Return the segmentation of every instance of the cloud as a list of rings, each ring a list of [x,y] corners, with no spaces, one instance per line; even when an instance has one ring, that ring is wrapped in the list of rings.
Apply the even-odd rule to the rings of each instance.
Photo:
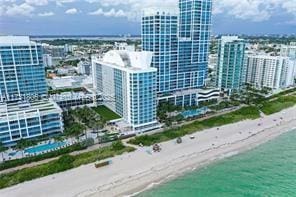
[[[0,16],[4,15],[5,11],[3,7],[0,7]]]
[[[26,3],[30,5],[37,6],[43,6],[48,4],[48,1],[46,0],[25,0]]]
[[[75,8],[72,8],[65,11],[66,14],[71,14],[71,15],[79,13],[77,12],[79,11]]]
[[[166,8],[173,8],[175,9],[178,5],[178,0],[125,0],[124,1],[118,0],[86,0],[90,3],[95,3],[100,5],[100,7],[105,7],[107,10],[109,7],[109,11],[105,12],[103,12],[102,8],[100,8],[96,11],[101,15],[107,16],[106,15],[106,13],[111,16],[122,17],[126,17],[130,20],[137,21],[139,21],[142,15],[142,10],[145,8],[153,7]],[[116,9],[117,6],[121,8],[116,12],[116,10],[111,11],[113,10],[111,9]]]
[[[71,3],[75,2],[77,0],[54,0],[56,3],[56,5],[60,6],[60,7],[64,5],[64,4]]]
[[[274,14],[276,16],[282,8],[285,12],[295,16],[296,18],[296,0],[213,0],[213,14],[222,14],[244,20],[259,22],[269,20]],[[125,14],[123,17],[127,17],[133,20],[140,20],[141,12],[143,8],[152,7],[178,7],[178,0],[123,0],[125,1],[117,0],[85,0],[90,3],[95,3],[100,5],[100,7],[105,7],[110,9],[120,7]],[[282,13],[284,11],[280,11]]]
[[[26,3],[23,3],[19,5],[14,4],[10,6],[5,7],[4,9],[6,9],[5,13],[4,14],[8,16],[31,16],[33,11],[36,9],[32,6]]]
[[[269,8],[269,3],[263,3],[263,1],[259,0],[252,0],[254,1],[246,0],[241,0],[238,4],[237,0],[217,0],[219,1],[215,1],[214,6],[217,14],[217,10],[220,10],[220,13],[225,13],[228,15],[233,16],[240,19],[255,21],[263,21],[268,20],[271,16],[271,11]]]
[[[52,12],[42,12],[44,13],[39,13],[38,16],[45,17],[56,15]]]
[[[104,10],[100,8],[100,9],[97,10],[93,12],[90,12],[89,15],[96,15],[110,17],[125,17],[126,15],[126,14],[123,10],[119,9],[121,10],[116,10],[113,8],[108,11],[104,11]]]
[[[47,6],[52,6],[56,5],[65,7],[71,5],[76,8],[78,4],[84,4],[85,9],[90,7],[95,10],[87,14],[92,15],[115,17],[125,17],[131,20],[140,21],[143,8],[156,7],[160,8],[165,7],[178,8],[178,0],[0,0],[0,16],[13,16],[17,14],[24,16],[32,16],[32,14],[42,13],[45,10],[49,10]],[[266,21],[275,16],[282,15],[288,15],[292,16],[293,20],[296,20],[296,0],[213,0],[213,14],[217,15],[221,14],[222,15],[239,19],[257,22]],[[77,9],[73,8],[66,11],[69,14],[75,14],[79,12]],[[40,8],[47,8],[38,10]]]

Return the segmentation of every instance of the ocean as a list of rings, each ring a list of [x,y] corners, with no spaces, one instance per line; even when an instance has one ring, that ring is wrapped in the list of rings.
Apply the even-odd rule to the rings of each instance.
[[[201,169],[190,172],[167,183],[162,184],[144,192],[138,195],[138,197],[211,197],[226,197],[231,196],[238,197],[242,196],[247,197],[266,197],[273,196],[277,197],[292,196],[296,196],[296,131],[292,131],[282,135],[279,137],[252,150],[217,162]]]

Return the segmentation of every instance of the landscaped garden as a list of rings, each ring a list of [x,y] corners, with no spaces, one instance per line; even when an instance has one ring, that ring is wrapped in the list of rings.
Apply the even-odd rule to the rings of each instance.
[[[100,107],[91,108],[100,115],[104,120],[108,121],[117,119],[121,118],[120,116],[105,106],[98,106]]]

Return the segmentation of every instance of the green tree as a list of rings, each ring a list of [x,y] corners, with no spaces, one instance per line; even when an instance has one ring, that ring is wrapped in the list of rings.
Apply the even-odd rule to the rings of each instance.
[[[115,141],[117,142],[113,142],[112,145],[112,149],[116,151],[118,151],[124,149],[125,147],[121,141]]]
[[[94,139],[92,138],[88,138],[84,140],[81,142],[82,147],[89,147],[94,145]]]

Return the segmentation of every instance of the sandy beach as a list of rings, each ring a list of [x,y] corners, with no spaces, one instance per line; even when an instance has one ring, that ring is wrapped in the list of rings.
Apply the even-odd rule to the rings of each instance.
[[[97,170],[92,163],[75,169],[31,181],[20,184],[6,189],[0,190],[0,197],[97,197],[128,196],[135,194],[155,185],[174,178],[175,177],[218,160],[243,152],[271,140],[280,135],[296,128],[296,106],[276,114],[258,119],[245,121],[217,128],[210,129],[194,134],[195,139],[192,139],[188,136],[183,137],[183,143],[177,145],[175,141],[171,141],[160,144],[162,149],[161,153],[154,153],[150,154],[151,147],[145,147],[139,148],[134,152],[112,158],[112,165]]]

